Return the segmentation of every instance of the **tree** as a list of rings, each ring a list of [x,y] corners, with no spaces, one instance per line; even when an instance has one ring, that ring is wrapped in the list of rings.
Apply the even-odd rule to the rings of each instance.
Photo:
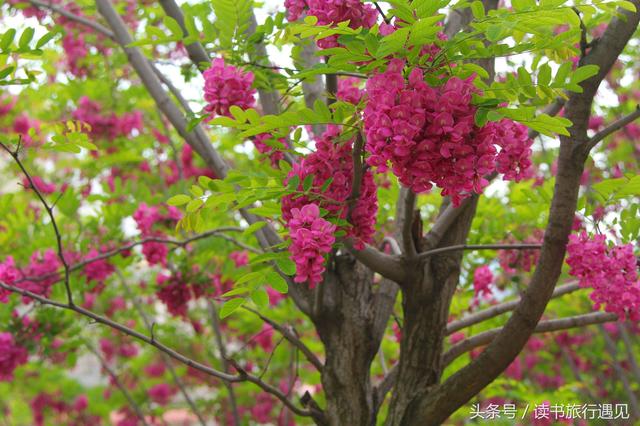
[[[248,1],[83,1],[10,0],[3,8],[1,141],[5,174],[12,177],[0,196],[0,320],[0,395],[9,418],[21,423],[82,424],[105,421],[120,424],[168,424],[173,407],[194,424],[314,423],[324,425],[431,425],[469,422],[469,403],[521,403],[596,402],[604,395],[630,411],[615,418],[638,418],[640,287],[637,271],[639,175],[637,55],[638,0],[585,3],[514,1],[508,7],[495,1],[394,1],[376,3],[287,0],[268,15]],[[67,371],[92,360],[101,365],[96,384]],[[605,395],[577,386],[585,381],[606,390]],[[530,371],[522,389],[524,362]]]

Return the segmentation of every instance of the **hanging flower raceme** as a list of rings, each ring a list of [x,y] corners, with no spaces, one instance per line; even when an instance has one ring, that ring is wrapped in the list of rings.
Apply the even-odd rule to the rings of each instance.
[[[473,193],[480,193],[489,183],[484,177],[496,170],[496,160],[500,165],[500,170],[510,179],[519,179],[530,165],[529,157],[531,144],[520,126],[508,120],[488,124],[480,129],[473,120],[477,109],[471,102],[473,94],[477,91],[470,78],[465,80],[453,77],[440,87],[431,87],[424,80],[422,71],[416,68],[411,71],[407,79],[403,75],[404,61],[395,58],[390,63],[386,71],[375,75],[367,81],[366,92],[368,99],[364,114],[364,122],[367,139],[366,150],[370,153],[367,163],[384,171],[390,162],[392,171],[402,183],[417,193],[428,192],[434,185],[441,188],[443,196],[449,195],[455,206]],[[503,147],[499,153],[495,145]]]
[[[631,244],[608,247],[605,235],[597,235],[591,238],[584,231],[578,235],[571,235],[567,247],[568,256],[566,261],[570,268],[569,274],[578,278],[581,287],[591,287],[593,290],[590,296],[597,310],[604,305],[605,311],[617,314],[620,320],[629,319],[633,321],[640,321],[640,282],[637,271],[637,261]]]
[[[256,90],[251,87],[254,79],[253,73],[249,72],[245,72],[231,65],[226,65],[223,58],[217,58],[212,61],[212,66],[203,73],[205,82],[204,89],[204,98],[207,103],[205,110],[212,119],[215,115],[231,117],[229,109],[232,106],[237,106],[243,109],[247,109],[253,107],[255,103],[254,97]]]
[[[370,28],[375,25],[377,18],[377,12],[372,5],[362,3],[360,0],[285,0],[285,7],[288,13],[287,20],[294,21],[300,18],[304,14],[307,16],[314,16],[318,19],[317,25],[335,25],[341,22],[349,21],[349,27],[355,29],[363,27]],[[318,46],[322,48],[329,48],[338,46],[336,34],[318,41]]]
[[[18,279],[19,275],[19,270],[15,267],[15,262],[12,256],[8,256],[3,262],[0,262],[0,282],[8,285],[12,285]],[[7,303],[9,299],[8,297],[11,293],[11,292],[0,287],[0,303]]]
[[[475,293],[474,298],[477,300],[481,298],[481,297],[488,298],[492,296],[492,292],[491,285],[494,280],[493,274],[488,266],[485,265],[478,268],[474,271],[473,284]]]
[[[314,204],[307,204],[300,208],[292,208],[289,213],[290,217],[287,224],[291,240],[290,251],[292,260],[296,263],[296,271],[295,282],[308,282],[311,288],[322,281],[322,275],[325,269],[324,262],[324,255],[330,252],[335,239],[336,226],[321,217],[318,205]]]
[[[345,220],[349,219],[350,225],[339,228],[354,238],[354,246],[359,249],[364,248],[364,244],[371,242],[375,227],[376,216],[378,207],[377,202],[376,187],[371,170],[364,171],[358,199],[354,202],[350,199],[353,193],[353,170],[352,147],[353,141],[335,142],[340,133],[338,126],[330,126],[316,143],[316,151],[304,158],[300,163],[294,164],[285,183],[287,184],[296,175],[300,183],[298,190],[303,191],[303,183],[308,176],[312,176],[312,182],[308,193],[302,196],[298,194],[286,196],[282,200],[282,213],[285,221],[289,221],[292,216],[292,208],[300,208],[306,204],[313,203],[328,211],[328,217]]]

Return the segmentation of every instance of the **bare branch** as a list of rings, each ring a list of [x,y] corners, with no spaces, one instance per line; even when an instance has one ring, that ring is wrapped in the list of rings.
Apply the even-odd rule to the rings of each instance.
[[[62,7],[55,5],[50,1],[46,2],[37,0],[28,0],[30,4],[41,9],[47,9],[67,18],[72,21],[82,24],[111,39],[115,39],[114,34],[109,29],[94,21],[70,12]]]
[[[185,45],[188,55],[193,64],[200,70],[201,64],[205,63],[208,65],[210,61],[210,57],[202,45],[198,41]],[[159,2],[162,8],[167,15],[175,20],[180,26],[185,37],[189,35],[185,25],[184,17],[180,8],[174,0],[160,0]]]
[[[608,136],[617,131],[639,118],[640,118],[640,105],[638,105],[634,111],[626,116],[614,122],[601,131],[595,134],[587,143],[587,149],[590,150],[596,146],[599,142]]]
[[[434,255],[453,251],[468,250],[500,250],[504,249],[511,250],[522,250],[541,249],[542,245],[540,244],[533,244],[523,243],[519,244],[516,243],[512,244],[494,244],[474,245],[462,244],[439,248],[426,251],[419,254],[418,258],[422,260]]]
[[[250,382],[255,384],[267,392],[270,393],[282,401],[287,407],[300,416],[312,416],[309,411],[301,409],[287,399],[285,395],[277,389],[258,378],[249,374],[240,368],[238,375],[233,375],[222,372],[194,360],[159,342],[157,338],[148,336],[128,327],[80,306],[63,303],[52,300],[27,290],[10,285],[0,281],[0,287],[6,290],[32,299],[44,305],[53,306],[58,308],[72,311],[91,319],[97,323],[102,324],[154,347],[174,359],[184,364],[201,372],[224,381],[232,383],[241,382]]]
[[[502,314],[513,310],[517,307],[521,300],[520,298],[514,300],[498,304],[484,310],[476,312],[460,319],[450,322],[447,326],[447,335],[450,335],[460,330],[482,322]],[[571,282],[558,287],[553,292],[552,298],[556,298],[579,290],[580,288],[577,282]]]
[[[0,146],[10,155],[17,164],[27,179],[30,185],[30,187],[35,193],[49,216],[55,235],[57,247],[57,256],[62,264],[64,269],[64,284],[69,305],[74,305],[70,284],[70,268],[65,258],[64,253],[61,234],[53,212],[53,207],[49,205],[33,180],[31,176],[20,159],[18,150],[12,151],[0,141]]]
[[[557,319],[542,321],[535,327],[534,333],[542,333],[563,330],[608,322],[616,321],[618,318],[616,314],[604,312],[596,312],[592,313]],[[473,336],[454,345],[443,355],[443,365],[448,365],[461,355],[475,348],[489,344],[504,328],[495,328]]]
[[[290,330],[274,321],[261,314],[261,313],[249,307],[243,306],[244,309],[258,316],[261,320],[270,325],[285,337],[285,338],[302,352],[310,363],[320,372],[323,370],[323,364],[315,355],[297,336],[294,330]]]
[[[223,369],[228,374],[230,371],[226,347],[220,327],[217,309],[213,301],[208,300],[209,315],[216,340],[217,345],[220,353],[220,357]],[[234,389],[232,383],[225,383],[229,396],[229,401],[231,405],[231,408],[234,419],[235,425],[240,425],[240,418]]]

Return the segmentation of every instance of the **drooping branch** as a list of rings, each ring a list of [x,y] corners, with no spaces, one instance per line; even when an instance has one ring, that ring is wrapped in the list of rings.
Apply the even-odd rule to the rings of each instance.
[[[612,123],[604,129],[593,136],[590,139],[587,143],[587,149],[590,150],[594,148],[598,143],[608,136],[621,129],[639,118],[640,118],[640,105],[638,105],[634,111],[626,116]]]
[[[543,333],[563,330],[616,321],[618,318],[616,314],[604,312],[595,312],[592,313],[557,319],[542,321],[535,327],[534,333]],[[500,328],[495,328],[473,336],[454,345],[443,355],[443,365],[448,365],[459,356],[476,348],[488,344],[504,329]]]
[[[324,367],[322,363],[317,357],[297,336],[294,330],[281,325],[263,315],[259,312],[249,307],[243,306],[243,308],[257,316],[264,322],[268,324],[286,338],[290,343],[301,351],[312,365],[320,372],[321,372]]]
[[[16,163],[28,181],[30,187],[34,192],[50,218],[52,227],[55,235],[57,250],[57,256],[62,264],[64,269],[64,283],[68,304],[73,306],[74,305],[72,293],[70,285],[70,268],[65,256],[62,241],[62,236],[53,211],[53,206],[48,203],[40,191],[22,162],[19,155],[20,142],[15,151],[10,150],[4,143],[0,142],[0,146],[9,154]]]

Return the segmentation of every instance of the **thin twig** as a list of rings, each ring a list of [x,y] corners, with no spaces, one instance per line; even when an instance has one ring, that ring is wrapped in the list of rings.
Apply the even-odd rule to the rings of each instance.
[[[146,426],[150,426],[149,425],[139,405],[135,401],[132,396],[116,374],[99,352],[92,345],[92,344],[85,340],[84,343],[87,348],[96,356],[104,370],[108,373],[116,387],[120,390],[130,406],[134,411],[139,420]]]
[[[184,384],[178,375],[169,358],[163,353],[161,353],[161,359],[169,371],[173,381],[177,385],[185,400],[199,421],[202,426],[206,426],[206,421],[188,392]],[[155,322],[151,320],[142,307],[140,301],[132,291],[127,283],[125,278],[121,272],[117,269],[117,273],[127,296],[142,319],[153,337],[152,331],[155,325]]]
[[[639,118],[640,118],[640,105],[638,105],[634,111],[626,116],[616,121],[601,131],[597,133],[592,137],[591,137],[587,143],[588,150],[590,150],[597,145],[597,143],[613,133],[619,130]]]
[[[49,216],[55,234],[57,247],[57,255],[64,268],[64,284],[67,296],[68,305],[74,305],[73,298],[70,286],[70,268],[65,258],[63,250],[62,237],[53,212],[53,208],[49,205],[33,180],[30,174],[26,169],[19,157],[19,143],[16,151],[12,151],[0,141],[0,146],[13,158],[29,182],[31,188],[35,193]]]
[[[443,247],[422,252],[417,257],[422,260],[434,255],[453,251],[466,250],[536,250],[541,248],[543,244],[515,243],[513,244],[496,244],[474,245],[462,244]]]
[[[247,306],[243,306],[243,308],[257,316],[264,322],[271,326],[285,337],[285,338],[302,352],[310,363],[320,372],[323,370],[323,364],[316,356],[297,336],[297,334],[293,328],[290,330],[265,316],[259,312]]]
[[[27,0],[35,7],[42,9],[47,9],[67,18],[72,21],[76,22],[93,29],[94,30],[110,39],[114,39],[114,34],[107,28],[96,22],[82,16],[77,15],[61,7],[54,4],[50,1],[46,3],[38,0]]]

